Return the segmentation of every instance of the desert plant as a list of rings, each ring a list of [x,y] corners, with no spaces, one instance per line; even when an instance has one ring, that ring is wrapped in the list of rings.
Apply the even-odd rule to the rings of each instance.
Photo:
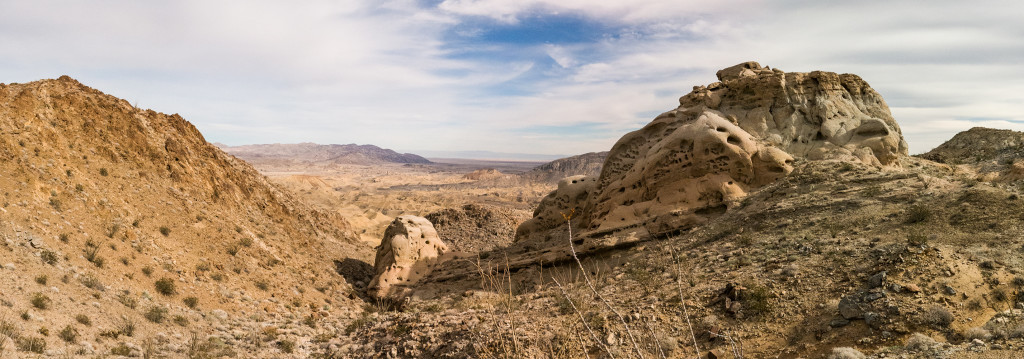
[[[148,277],[152,275],[153,269],[152,267],[147,265],[148,266],[144,266],[141,270],[145,276],[146,275]]]
[[[283,339],[279,341],[278,340],[277,345],[280,350],[285,353],[289,353],[289,354],[294,352],[295,346],[296,344],[294,340],[287,339]]]
[[[169,227],[165,226],[161,226],[160,228],[159,226],[159,231],[164,237],[169,236],[171,230]]]
[[[905,219],[905,223],[910,224],[924,222],[931,218],[932,214],[931,210],[927,207],[921,204],[917,204],[910,207],[907,211],[907,218]]]
[[[155,282],[155,288],[158,293],[169,296],[175,294],[176,292],[175,284],[173,280],[165,277],[160,279]]]
[[[83,314],[79,314],[75,316],[75,320],[81,324],[88,326],[91,326],[91,321],[89,317],[87,315]]]
[[[85,275],[79,280],[85,287],[101,291],[105,289],[103,285],[95,276],[90,275]]]
[[[20,351],[29,352],[40,354],[44,353],[46,349],[46,342],[44,338],[40,337],[29,337],[20,337],[15,340],[17,346]]]
[[[187,317],[186,317],[182,315],[176,315],[172,317],[172,321],[176,324],[180,326],[187,326],[189,322]]]
[[[42,293],[37,292],[32,295],[30,301],[33,307],[44,310],[49,308],[52,301],[49,297]]]
[[[63,340],[68,343],[75,343],[79,335],[78,330],[74,327],[70,325],[67,325],[60,331],[58,336]]]
[[[65,233],[61,233],[58,237],[59,240],[64,243],[68,243],[70,239],[69,234]]]
[[[164,308],[160,306],[152,306],[145,314],[144,312],[144,317],[151,322],[159,324],[163,322],[167,313],[168,313],[168,309]]]
[[[108,170],[105,168],[100,168],[99,173],[102,176],[108,176],[109,174]]]
[[[244,247],[251,247],[253,243],[253,241],[251,238],[247,237],[246,237],[239,240],[239,244]]]
[[[953,322],[954,318],[950,311],[941,305],[934,305],[925,310],[922,319],[925,323],[941,327],[947,327]]]
[[[198,298],[194,296],[190,296],[183,299],[184,304],[190,308],[196,308],[198,304]]]
[[[120,303],[131,309],[135,309],[138,303],[138,299],[135,296],[131,295],[131,292],[127,290],[124,290],[119,293],[117,298]]]
[[[127,344],[122,342],[110,349],[110,352],[112,355],[125,356],[125,357],[132,356],[132,348],[127,345]]]
[[[35,282],[41,285],[46,285],[48,281],[48,276],[44,274],[43,274],[35,277]]]
[[[266,291],[269,289],[269,283],[265,280],[258,280],[254,282],[254,284],[257,288],[261,290]]]
[[[59,257],[57,253],[53,251],[47,249],[43,249],[40,253],[40,257],[44,263],[51,265],[55,264],[59,261]]]

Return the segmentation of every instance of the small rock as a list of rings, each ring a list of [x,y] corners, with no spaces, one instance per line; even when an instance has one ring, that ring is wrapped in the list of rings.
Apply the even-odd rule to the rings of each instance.
[[[881,287],[884,283],[887,275],[886,271],[882,271],[872,276],[868,280],[868,284],[869,288],[876,288]]]
[[[912,293],[917,293],[921,291],[920,287],[919,287],[915,284],[911,284],[904,285],[904,288],[907,292]]]
[[[829,322],[829,326],[833,328],[837,328],[842,327],[847,325],[851,322],[850,321],[844,318],[834,318]]]
[[[943,288],[943,292],[948,295],[954,295],[957,293],[955,289],[952,287],[948,285],[944,285]]]
[[[862,317],[864,312],[859,303],[857,299],[853,294],[842,297],[838,305],[838,309],[840,314],[846,319],[853,319]]]

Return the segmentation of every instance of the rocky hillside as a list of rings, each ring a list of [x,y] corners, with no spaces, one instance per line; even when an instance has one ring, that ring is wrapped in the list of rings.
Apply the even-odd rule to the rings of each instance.
[[[1016,253],[1024,246],[1019,188],[974,179],[972,170],[907,156],[905,143],[882,98],[856,75],[823,72],[787,73],[747,62],[718,72],[720,81],[681,97],[680,106],[620,140],[610,152],[599,177],[566,177],[518,230],[516,243],[465,258],[444,252],[423,265],[406,264],[421,280],[391,282],[402,288],[399,309],[372,314],[346,340],[373,353],[348,352],[360,357],[504,357],[515,353],[526,357],[789,358],[914,358],[1014,358],[1024,351],[1024,264]],[[392,336],[397,326],[409,335]]]
[[[919,157],[937,162],[949,164],[967,164],[1004,163],[1024,156],[1024,132],[976,127],[966,131],[959,133],[949,140],[926,153],[919,155]]]
[[[300,143],[298,144],[262,144],[235,146],[217,145],[224,151],[241,159],[252,162],[293,162],[322,165],[327,164],[347,164],[370,165],[393,163],[405,164],[409,163],[424,164],[432,162],[418,155],[406,153],[402,154],[389,149],[383,149],[374,145],[338,144],[323,145],[312,143]]]
[[[602,166],[609,152],[605,151],[601,152],[594,152],[558,159],[536,167],[521,176],[534,181],[541,182],[556,183],[563,178],[572,176],[583,175],[594,177],[600,175]]]
[[[299,326],[295,318],[323,318],[323,310],[358,307],[349,297],[352,287],[334,269],[334,262],[350,258],[372,260],[370,249],[356,241],[345,218],[311,209],[270,185],[254,168],[207,143],[197,129],[182,117],[143,110],[66,77],[23,84],[0,84],[0,186],[3,190],[0,254],[0,304],[0,341],[5,358],[12,352],[37,352],[55,355],[119,353],[132,356],[155,352],[184,358],[191,345],[216,350],[281,353],[280,341],[290,351],[308,350],[314,326]],[[268,325],[282,330],[264,339],[246,339],[244,333],[258,333]]]

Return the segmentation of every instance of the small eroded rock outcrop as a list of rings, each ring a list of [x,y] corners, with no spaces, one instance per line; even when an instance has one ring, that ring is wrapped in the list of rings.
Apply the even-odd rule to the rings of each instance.
[[[400,297],[405,294],[405,288],[415,283],[421,278],[432,271],[439,262],[439,257],[448,251],[448,247],[441,241],[431,222],[422,217],[407,215],[403,215],[396,218],[386,230],[381,243],[377,248],[374,269],[375,274],[366,290],[368,294],[377,298]]]

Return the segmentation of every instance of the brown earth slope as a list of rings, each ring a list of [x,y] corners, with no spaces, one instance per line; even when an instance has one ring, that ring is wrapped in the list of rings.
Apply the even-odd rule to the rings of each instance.
[[[0,188],[4,189],[0,215],[0,262],[5,264],[0,273],[0,327],[13,328],[0,337],[19,344],[3,346],[3,352],[38,348],[21,346],[39,338],[49,354],[105,354],[121,348],[137,355],[147,350],[173,356],[184,356],[190,342],[211,350],[281,352],[278,347],[262,345],[262,339],[245,340],[245,333],[257,333],[263,325],[278,325],[283,332],[268,339],[298,342],[298,351],[309,349],[313,328],[301,329],[291,318],[322,317],[326,309],[356,307],[348,298],[351,287],[334,269],[334,261],[352,257],[367,261],[373,255],[368,247],[357,242],[343,217],[310,209],[274,187],[250,166],[207,143],[197,129],[183,118],[141,109],[66,77],[23,84],[0,84]]]

